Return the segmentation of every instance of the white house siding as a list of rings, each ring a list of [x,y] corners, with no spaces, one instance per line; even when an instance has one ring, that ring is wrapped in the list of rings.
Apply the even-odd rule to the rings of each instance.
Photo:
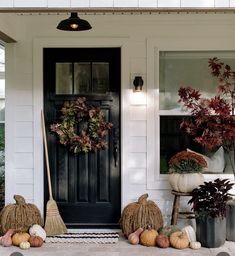
[[[73,45],[80,45],[87,46],[97,41],[100,46],[113,46],[115,41],[121,43],[125,52],[122,62],[122,153],[122,208],[128,203],[137,199],[139,195],[147,192],[152,200],[155,200],[162,210],[166,219],[171,214],[172,198],[166,180],[154,182],[148,178],[155,175],[156,171],[153,159],[157,153],[151,145],[155,140],[154,134],[151,129],[154,124],[154,115],[150,115],[153,111],[153,106],[145,94],[148,88],[148,97],[152,98],[151,91],[154,86],[148,71],[154,69],[153,64],[149,68],[149,60],[152,56],[147,47],[152,40],[161,42],[161,47],[165,44],[169,50],[170,45],[174,50],[174,41],[181,42],[186,49],[194,49],[189,40],[193,40],[194,44],[205,42],[206,47],[211,42],[219,48],[235,50],[235,18],[233,14],[198,14],[182,15],[172,14],[150,15],[81,15],[93,25],[93,30],[82,32],[64,32],[56,30],[56,25],[66,15],[26,15],[20,16],[12,13],[12,18],[20,21],[15,24],[18,30],[17,43],[7,45],[6,100],[6,203],[11,202],[14,194],[22,194],[28,201],[36,203],[42,211],[43,205],[43,170],[42,161],[43,157],[40,124],[40,111],[42,107],[42,57],[39,47],[46,46],[57,46],[62,44],[66,47]],[[136,73],[144,77],[144,94],[140,97],[132,92],[132,80]]]

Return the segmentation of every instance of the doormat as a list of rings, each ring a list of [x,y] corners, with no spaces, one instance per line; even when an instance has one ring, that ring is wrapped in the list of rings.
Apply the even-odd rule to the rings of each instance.
[[[119,234],[116,232],[79,232],[77,233],[68,233],[60,235],[54,236],[49,236],[47,237],[45,242],[48,243],[85,243],[108,244],[112,244],[117,243],[119,238]]]

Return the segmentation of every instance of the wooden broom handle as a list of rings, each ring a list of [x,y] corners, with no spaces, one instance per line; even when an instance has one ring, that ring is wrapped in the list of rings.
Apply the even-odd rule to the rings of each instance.
[[[43,110],[41,110],[41,114],[42,128],[44,147],[45,153],[46,163],[47,175],[48,179],[48,183],[49,195],[50,199],[53,199],[52,192],[51,178],[50,171],[49,161],[48,152],[48,148],[46,134],[45,125],[45,121],[44,114]]]

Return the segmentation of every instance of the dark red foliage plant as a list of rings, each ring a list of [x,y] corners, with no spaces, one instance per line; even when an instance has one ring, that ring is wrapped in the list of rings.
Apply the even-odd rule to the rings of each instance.
[[[190,199],[188,203],[192,204],[192,208],[196,214],[196,217],[199,218],[210,217],[214,218],[219,217],[225,217],[226,213],[226,205],[227,201],[231,200],[232,198],[229,193],[234,184],[235,183],[231,183],[228,179],[217,179],[213,181],[206,182],[202,185],[192,191],[192,198]]]
[[[180,87],[178,94],[180,98],[179,101],[190,113],[192,117],[185,118],[180,125],[181,129],[191,136],[193,136],[195,141],[200,144],[208,150],[212,150],[222,146],[227,152],[235,150],[235,71],[232,71],[231,67],[222,62],[217,57],[209,59],[208,63],[212,76],[217,78],[218,84],[216,95],[211,98],[203,98],[200,91],[189,87]],[[235,175],[235,167],[230,156],[230,160],[234,175]]]

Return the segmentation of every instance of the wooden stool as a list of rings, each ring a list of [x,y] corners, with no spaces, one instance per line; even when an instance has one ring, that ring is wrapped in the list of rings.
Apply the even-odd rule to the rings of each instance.
[[[173,190],[172,191],[171,193],[174,195],[174,201],[173,205],[171,221],[171,225],[176,225],[179,218],[182,219],[191,219],[195,218],[195,217],[193,212],[180,212],[180,197],[183,196],[191,196],[191,193],[187,193],[177,192]]]

